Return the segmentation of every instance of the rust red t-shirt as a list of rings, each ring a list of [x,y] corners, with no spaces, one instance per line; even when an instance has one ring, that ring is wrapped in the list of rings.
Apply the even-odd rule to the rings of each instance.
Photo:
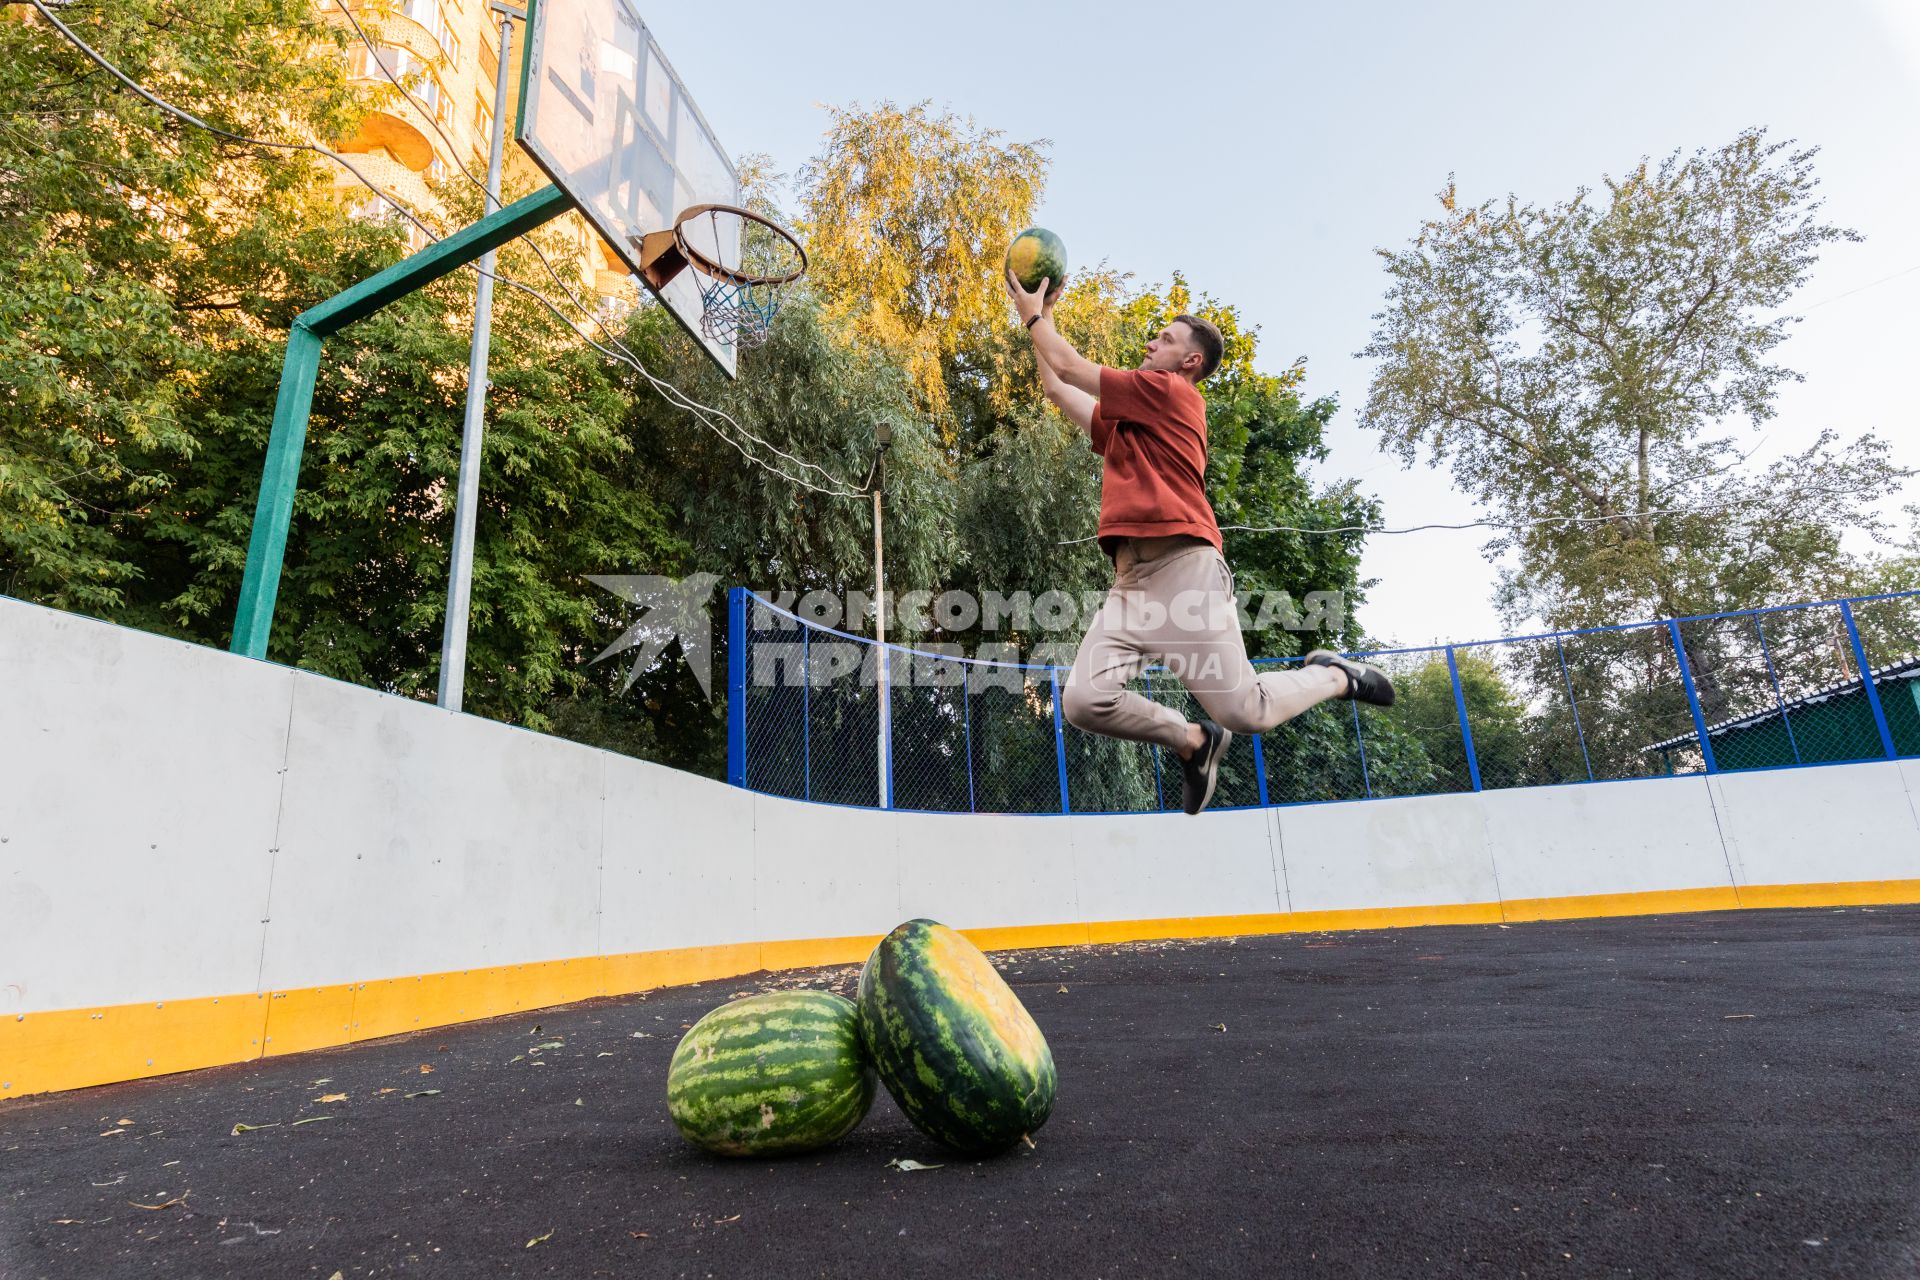
[[[1169,371],[1101,369],[1100,393],[1091,428],[1092,450],[1104,459],[1099,537],[1102,548],[1113,556],[1116,538],[1192,535],[1223,549],[1221,535],[1205,490],[1208,438],[1205,401],[1189,380]]]

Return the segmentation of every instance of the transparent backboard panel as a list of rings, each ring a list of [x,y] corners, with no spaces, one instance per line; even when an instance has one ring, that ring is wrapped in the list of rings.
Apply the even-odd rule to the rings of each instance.
[[[537,0],[531,6],[517,139],[553,181],[565,191],[637,275],[640,236],[669,229],[679,213],[698,204],[739,204],[739,186],[735,168],[629,0]],[[677,319],[731,377],[736,372],[736,348],[703,333],[701,284],[707,279],[689,267],[656,293]],[[739,220],[700,218],[688,230],[698,248],[724,264],[740,263]]]

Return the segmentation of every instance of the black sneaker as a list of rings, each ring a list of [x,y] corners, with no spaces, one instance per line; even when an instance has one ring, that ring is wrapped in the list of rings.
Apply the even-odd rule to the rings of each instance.
[[[1304,664],[1334,667],[1342,671],[1348,678],[1347,691],[1339,697],[1384,707],[1394,705],[1395,693],[1388,676],[1379,668],[1345,659],[1330,651],[1316,650],[1308,654]]]
[[[1219,765],[1232,734],[1211,720],[1201,720],[1199,724],[1205,740],[1183,763],[1183,802],[1185,813],[1196,816],[1209,804],[1215,791]]]

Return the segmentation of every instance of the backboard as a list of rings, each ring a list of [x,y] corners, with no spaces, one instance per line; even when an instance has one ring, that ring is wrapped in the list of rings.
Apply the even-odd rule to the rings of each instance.
[[[733,165],[630,0],[534,0],[530,4],[516,138],[538,165],[573,201],[634,274],[640,275],[639,242],[646,234],[670,229],[678,212],[703,204],[739,204],[739,183]],[[684,271],[652,291],[730,377],[736,374],[735,344],[706,336],[700,319],[704,309],[698,272]],[[739,263],[738,224],[725,221],[701,233],[733,237],[737,242],[699,246],[720,262]]]

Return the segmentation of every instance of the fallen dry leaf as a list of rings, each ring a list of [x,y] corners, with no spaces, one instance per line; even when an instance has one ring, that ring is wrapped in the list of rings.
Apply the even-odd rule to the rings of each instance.
[[[382,1095],[389,1094],[396,1091],[396,1089],[391,1087],[376,1089],[376,1095]]]
[[[550,1229],[547,1233],[533,1238],[528,1241],[525,1247],[531,1248],[550,1239],[555,1233],[555,1229]]]
[[[125,1132],[125,1128],[115,1128],[103,1132],[97,1136],[104,1137]]]
[[[430,1074],[434,1071],[434,1067],[429,1064],[421,1064],[419,1067],[419,1074]]]
[[[1065,985],[1061,985],[1058,989],[1058,994],[1069,994],[1069,988]]]
[[[1217,1032],[1224,1033],[1227,1031],[1227,1026],[1224,1022],[1217,1024],[1211,1024],[1212,1029],[1216,1030]]]
[[[428,1089],[419,1091],[407,1093],[403,1096],[408,1100],[420,1097],[436,1096],[440,1095],[442,1091],[438,1089]]]
[[[1029,1134],[1022,1134],[1022,1140],[1029,1149],[1037,1149]]]
[[[114,1122],[120,1126],[131,1126],[135,1124],[135,1120],[128,1118],[123,1118]]]
[[[339,1093],[330,1093],[314,1099],[314,1103],[325,1104],[344,1101],[348,1099],[348,1094],[341,1092]]]
[[[943,1168],[944,1165],[925,1164],[911,1159],[897,1158],[889,1161],[889,1167],[908,1172]]]
[[[650,1233],[644,1232],[628,1231],[630,1238],[641,1239],[650,1238]]]
[[[1743,1014],[1723,1015],[1723,1020],[1746,1019],[1754,1018],[1758,1015],[1750,1014]]]
[[[256,1125],[236,1123],[230,1131],[230,1136],[237,1136],[244,1133],[274,1127],[279,1127],[278,1122]]]
[[[330,1115],[316,1116],[310,1117],[295,1121],[288,1127],[298,1127],[302,1125],[332,1120],[337,1117]]]
[[[191,1191],[183,1191],[179,1196],[168,1199],[156,1204],[151,1204],[129,1201],[130,1206],[149,1211],[158,1211],[183,1204]]]

